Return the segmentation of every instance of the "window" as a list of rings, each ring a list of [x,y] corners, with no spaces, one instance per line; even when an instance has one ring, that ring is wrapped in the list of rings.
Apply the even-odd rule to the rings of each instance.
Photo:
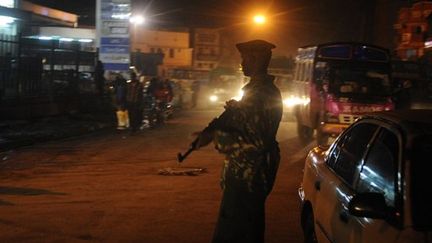
[[[394,207],[395,205],[395,190],[397,167],[399,155],[399,144],[397,136],[392,132],[384,128],[377,137],[375,141],[371,146],[371,148],[365,160],[364,166],[362,167],[357,190],[360,192],[376,192],[383,193],[387,203],[387,205]]]
[[[344,181],[351,185],[353,184],[355,175],[359,168],[361,164],[363,156],[366,150],[368,144],[377,129],[377,125],[372,124],[368,123],[359,123],[361,124],[355,125],[342,135],[335,146],[332,149],[330,153],[328,158],[327,163]]]
[[[169,56],[170,58],[174,58],[174,49],[170,48],[169,51]]]

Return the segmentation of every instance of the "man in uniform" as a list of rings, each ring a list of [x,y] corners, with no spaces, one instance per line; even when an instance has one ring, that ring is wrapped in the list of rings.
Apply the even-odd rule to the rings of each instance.
[[[249,243],[264,242],[265,216],[265,201],[272,189],[280,160],[279,149],[276,139],[276,135],[282,115],[282,101],[280,91],[273,83],[274,77],[268,74],[267,70],[271,57],[271,51],[275,46],[268,42],[261,40],[255,40],[235,45],[242,56],[242,69],[245,75],[250,77],[250,81],[243,87],[244,95],[240,101],[231,100],[226,103],[225,110],[219,117],[214,119],[198,136],[193,145],[195,149],[205,146],[213,141],[217,150],[226,155],[221,181],[221,186],[223,190],[223,194],[218,221],[214,232],[213,243],[227,242],[232,243],[245,242]]]

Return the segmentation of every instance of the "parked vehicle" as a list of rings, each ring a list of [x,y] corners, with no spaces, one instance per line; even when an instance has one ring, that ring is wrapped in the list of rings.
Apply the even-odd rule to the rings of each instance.
[[[296,65],[293,84],[294,96],[299,102],[294,108],[294,113],[297,119],[298,135],[303,142],[308,142],[312,140],[315,129],[318,144],[326,144],[330,136],[336,136],[363,114],[367,112],[387,110],[393,110],[391,70],[390,54],[387,49],[369,44],[349,42],[336,42],[298,48],[296,59]]]
[[[299,191],[301,202],[301,222],[306,242],[361,243],[377,242],[382,243],[423,243],[432,242],[432,200],[430,196],[432,191],[429,181],[432,164],[429,157],[432,150],[432,110],[405,110],[372,113],[362,117],[344,131],[330,147],[317,147],[311,150],[306,158],[303,178]]]

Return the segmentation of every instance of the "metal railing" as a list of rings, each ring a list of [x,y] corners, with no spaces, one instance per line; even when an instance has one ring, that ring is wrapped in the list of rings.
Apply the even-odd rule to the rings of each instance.
[[[20,99],[30,97],[45,97],[52,98],[59,95],[63,96],[66,95],[75,96],[82,93],[96,93],[93,77],[93,71],[96,58],[96,52],[85,51],[79,42],[61,42],[57,40],[44,40],[25,38],[21,38],[18,36],[0,35],[0,100],[5,99]]]

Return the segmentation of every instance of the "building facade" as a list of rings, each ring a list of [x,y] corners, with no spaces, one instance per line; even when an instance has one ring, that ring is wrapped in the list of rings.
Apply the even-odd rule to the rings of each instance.
[[[428,41],[428,31],[430,28],[428,20],[432,12],[432,2],[426,1],[421,1],[413,4],[411,7],[401,8],[399,14],[397,21],[394,27],[397,33],[397,40],[396,53],[399,58],[403,60],[417,60],[425,54],[426,49],[432,47],[432,42]]]
[[[193,69],[201,71],[209,71],[217,67],[219,63],[220,59],[221,52],[220,43],[220,35],[218,29],[198,28],[193,31],[193,45],[194,49],[193,56]]]
[[[69,109],[64,103],[72,103],[79,100],[84,96],[93,97],[95,92],[92,83],[92,74],[94,67],[96,53],[93,47],[94,37],[94,30],[77,29],[78,15],[20,0],[1,0],[0,5],[0,113],[6,114],[10,117],[37,117],[60,114]]]
[[[163,55],[163,62],[161,66],[161,72],[159,75],[164,75],[172,69],[183,68],[191,68],[192,64],[192,49],[190,46],[190,35],[188,30],[181,31],[177,30],[172,31],[166,30],[162,30],[136,29],[137,28],[131,30],[131,51],[144,53],[161,54]]]

